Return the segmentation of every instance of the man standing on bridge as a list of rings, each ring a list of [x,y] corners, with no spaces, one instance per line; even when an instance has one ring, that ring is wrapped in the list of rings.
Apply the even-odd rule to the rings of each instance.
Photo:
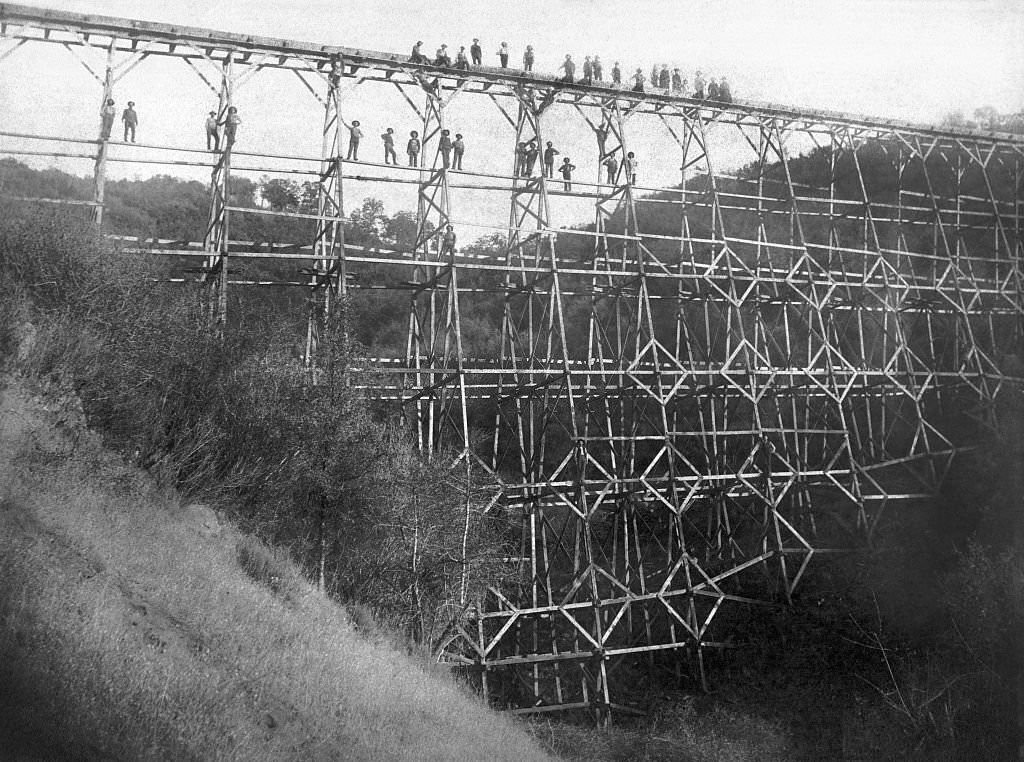
[[[705,80],[701,70],[697,70],[694,82],[694,92],[692,96],[694,99],[703,100],[705,96]]]
[[[611,71],[612,81],[613,85],[621,85],[621,72],[620,65],[618,61],[616,61]]]
[[[342,123],[349,128],[349,145],[346,160],[359,161],[358,156],[359,145],[360,141],[363,136],[363,132],[359,129],[360,123],[358,120],[354,120],[350,125],[342,119]]]
[[[498,51],[497,54],[499,58],[501,68],[507,68],[510,54],[508,44],[507,42],[502,42]]]
[[[482,63],[482,49],[478,38],[474,38],[470,50],[471,57],[473,66],[480,66]]]
[[[448,254],[454,254],[456,242],[456,235],[451,224],[450,223],[446,225],[442,240],[441,255]]]
[[[560,68],[565,71],[562,81],[571,85],[574,81],[575,65],[571,58],[571,55],[567,54],[565,60]]]
[[[592,63],[592,68],[593,80],[600,83],[603,79],[603,69],[598,55],[594,55]]]
[[[115,103],[114,99],[108,99],[101,110],[101,139],[108,140],[110,137],[114,120],[116,114]]]
[[[207,150],[215,152],[219,150],[219,139],[217,111],[210,111],[205,123],[207,143]]]
[[[236,136],[237,128],[241,121],[236,107],[231,106],[223,123],[225,127],[225,143],[224,150],[229,151],[233,146]]]
[[[555,156],[561,152],[554,148],[552,142],[548,141],[543,156],[544,170],[543,175],[548,178],[553,178]]]
[[[562,175],[564,183],[564,189],[567,193],[572,191],[572,187],[571,183],[572,179],[572,171],[576,169],[575,165],[571,164],[569,156],[563,159],[562,165],[560,165],[559,170]]]
[[[394,129],[389,127],[384,134],[381,135],[384,145],[384,164],[397,164],[397,157],[394,145]]]
[[[724,76],[719,83],[719,100],[724,103],[731,103],[733,99],[732,100],[731,88]]]
[[[632,89],[635,92],[644,93],[644,84],[645,80],[643,72],[641,68],[637,68],[636,72],[634,75],[634,85]]]
[[[461,46],[457,54],[455,68],[458,70],[469,70],[469,63],[466,55],[465,46]]]
[[[534,61],[534,53],[532,45],[527,45],[523,58],[524,70],[527,72],[532,72]]]
[[[420,142],[418,138],[418,132],[414,130],[410,132],[410,138],[407,145],[408,166],[413,167],[418,166],[418,158],[420,150]]]
[[[443,167],[446,169],[450,167],[451,163],[452,141],[450,137],[450,131],[446,129],[442,129],[440,134],[439,145],[439,150],[442,157]]]
[[[462,133],[456,133],[456,138],[453,144],[453,168],[462,172],[463,168],[462,164],[465,148],[465,142],[464,142]]]
[[[634,153],[631,150],[627,155],[624,161],[624,168],[626,175],[628,184],[633,185],[636,183],[637,171],[639,163]]]
[[[615,185],[618,169],[618,161],[614,153],[612,153],[605,159],[603,163],[607,171],[607,183],[610,185]]]
[[[130,133],[132,143],[135,143],[136,128],[138,123],[138,115],[134,108],[135,103],[129,100],[127,108],[123,112],[121,117],[124,127],[124,134],[123,141],[128,142]]]

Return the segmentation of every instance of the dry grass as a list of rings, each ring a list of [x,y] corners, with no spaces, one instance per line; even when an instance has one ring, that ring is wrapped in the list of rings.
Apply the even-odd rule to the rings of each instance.
[[[544,758],[529,735],[508,718],[494,714],[456,684],[426,670],[420,663],[359,636],[343,610],[307,585],[283,559],[226,527],[214,531],[188,523],[174,495],[159,492],[149,478],[99,446],[94,437],[69,424],[64,433],[52,427],[56,417],[15,383],[0,392],[0,594],[0,747],[43,758],[280,760],[285,759],[527,760]]]

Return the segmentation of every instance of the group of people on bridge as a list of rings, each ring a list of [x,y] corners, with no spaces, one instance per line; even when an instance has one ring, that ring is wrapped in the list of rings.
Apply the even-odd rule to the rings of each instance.
[[[631,77],[633,92],[645,92],[647,87],[663,91],[667,94],[722,103],[731,103],[733,99],[730,85],[725,77],[707,79],[701,70],[696,71],[691,89],[687,78],[683,77],[679,68],[670,69],[666,63],[659,68],[657,64],[652,67],[649,82],[640,66]],[[581,75],[577,80],[577,65],[571,54],[567,54],[559,69],[562,74],[559,81],[569,84],[593,85],[623,87],[623,73],[619,62],[615,61],[610,71],[610,80],[605,79],[604,65],[598,55],[585,56],[581,69]],[[410,63],[463,70],[482,66],[483,49],[478,38],[474,38],[467,55],[466,47],[461,45],[453,60],[446,43],[440,46],[432,59],[422,52],[423,41],[417,41],[412,48]],[[536,59],[533,45],[527,45],[523,53],[522,72],[533,72]],[[502,70],[508,68],[511,53],[507,42],[502,42],[496,53]]]

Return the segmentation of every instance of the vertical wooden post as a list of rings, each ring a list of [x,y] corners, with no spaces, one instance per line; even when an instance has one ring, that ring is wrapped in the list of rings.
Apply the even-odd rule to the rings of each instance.
[[[108,134],[104,135],[102,110],[106,108],[108,100],[112,97],[114,78],[113,73],[114,51],[114,43],[113,40],[107,50],[107,59],[101,104],[100,127],[97,153],[94,165],[94,193],[93,220],[98,226],[102,226],[105,200],[105,174],[109,141],[113,126]]]

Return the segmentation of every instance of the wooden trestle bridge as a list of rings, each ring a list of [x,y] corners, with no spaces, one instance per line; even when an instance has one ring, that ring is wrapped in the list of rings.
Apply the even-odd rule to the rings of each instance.
[[[1000,390],[1020,383],[1002,370],[1005,356],[1020,352],[1024,321],[1022,219],[1024,144],[1020,136],[946,129],[836,113],[750,103],[714,104],[663,94],[559,83],[552,77],[483,67],[464,72],[410,64],[406,56],[2,4],[0,8],[0,61],[27,44],[71,52],[97,79],[97,104],[112,96],[126,71],[157,57],[178,59],[216,92],[222,121],[236,91],[265,69],[288,70],[324,107],[322,155],[289,157],[230,150],[212,154],[168,145],[118,146],[117,160],[133,161],[133,151],[161,151],[169,164],[207,166],[212,172],[209,221],[202,247],[154,241],[126,242],[129,251],[200,256],[219,322],[225,319],[232,261],[253,257],[293,259],[313,300],[305,355],[314,364],[322,317],[336,298],[363,281],[348,277],[369,263],[408,268],[408,356],[381,363],[388,394],[402,407],[428,457],[455,457],[452,473],[465,483],[467,511],[501,511],[522,521],[518,583],[465,605],[438,648],[443,658],[477,668],[486,691],[500,688],[522,713],[584,708],[604,717],[623,702],[610,691],[615,671],[682,652],[700,680],[705,650],[728,644],[718,626],[729,606],[789,597],[817,556],[868,543],[886,509],[933,494],[970,427],[998,427],[993,405]],[[552,121],[573,119],[592,128],[594,159],[625,156],[635,136],[661,131],[678,149],[679,183],[663,188],[632,185],[621,171],[609,184],[602,168],[567,194],[559,180],[513,175],[513,148],[519,142],[544,139]],[[271,212],[231,206],[226,190],[231,172],[254,171],[267,158],[287,158],[319,184],[314,239],[270,251],[228,237],[232,215]],[[357,88],[397,88],[420,124],[424,147],[418,168],[344,161],[339,130],[346,99]],[[418,212],[416,244],[405,252],[347,246],[342,225],[346,192],[374,178],[415,186]],[[437,141],[453,110],[468,100],[492,103],[508,122],[506,175],[444,169]],[[510,212],[503,255],[488,258],[441,245],[455,187],[507,194]],[[105,168],[114,160],[109,140],[61,135],[4,132],[0,154],[87,157],[95,171],[94,219],[103,222]],[[504,309],[498,358],[479,359],[463,353],[462,312],[497,298],[465,276],[474,272],[500,275]],[[593,227],[559,224],[548,201],[559,194],[593,199]],[[749,149],[745,174],[717,172],[715,147],[726,133]],[[643,230],[645,204],[672,206],[677,230]],[[482,409],[491,411],[492,431],[473,433],[470,419]],[[817,184],[793,178],[797,159],[814,164]],[[821,149],[802,158],[790,153],[796,139]],[[558,239],[587,242],[569,255]],[[342,77],[330,77],[332,58],[339,55]]]

